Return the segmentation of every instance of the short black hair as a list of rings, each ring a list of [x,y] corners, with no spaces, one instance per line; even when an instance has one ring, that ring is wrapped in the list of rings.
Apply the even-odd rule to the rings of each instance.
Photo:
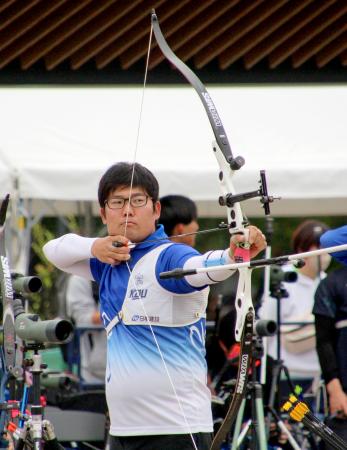
[[[173,229],[177,224],[182,223],[186,225],[197,219],[197,210],[196,205],[190,198],[180,195],[168,195],[160,198],[161,206],[161,214],[159,219],[159,223],[162,224],[167,235],[170,236],[173,234]]]
[[[110,193],[116,189],[122,187],[130,187],[132,183],[132,187],[141,187],[152,199],[155,203],[159,197],[159,185],[157,180],[153,173],[139,163],[120,162],[111,166],[104,174],[100,180],[98,190],[98,199],[100,207],[104,207]],[[133,181],[132,181],[133,167],[135,166],[134,170]]]
[[[291,241],[292,248],[295,253],[308,251],[313,245],[319,248],[320,246],[320,238],[323,233],[329,229],[328,225],[323,222],[315,220],[307,220],[298,225],[298,227],[294,230]]]

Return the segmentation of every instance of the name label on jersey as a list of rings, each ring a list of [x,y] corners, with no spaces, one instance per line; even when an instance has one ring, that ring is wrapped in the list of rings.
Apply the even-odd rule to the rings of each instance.
[[[141,299],[146,298],[148,291],[148,289],[131,289],[129,295],[129,299],[134,300],[139,300],[141,297]]]
[[[133,315],[131,320],[133,321],[131,322],[145,322],[156,323],[160,322],[160,317],[158,316],[148,316],[148,317],[144,315]]]

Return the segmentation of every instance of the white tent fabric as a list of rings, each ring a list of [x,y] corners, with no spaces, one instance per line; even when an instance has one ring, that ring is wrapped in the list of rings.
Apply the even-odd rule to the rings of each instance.
[[[139,120],[142,88],[127,87],[101,88],[0,88],[0,124],[0,195],[17,189],[19,197],[32,200],[35,210],[41,209],[43,200],[56,203],[60,212],[74,207],[76,201],[96,201],[97,184],[101,175],[112,163],[122,160],[133,161]],[[228,134],[234,156],[243,155],[247,164],[233,177],[237,192],[257,190],[260,169],[266,169],[270,194],[282,197],[272,208],[273,215],[347,215],[347,86],[308,86],[302,87],[211,87],[209,90]],[[145,91],[136,160],[150,168],[159,179],[162,195],[173,193],[185,194],[197,201],[201,216],[224,216],[224,210],[219,205],[218,166],[212,151],[213,134],[204,109],[195,91],[190,87],[147,87]],[[245,203],[245,211],[252,216],[263,215],[258,202],[252,200]]]
[[[8,192],[12,189],[12,184],[10,171],[9,171],[7,166],[0,160],[0,187],[1,195],[3,195]]]

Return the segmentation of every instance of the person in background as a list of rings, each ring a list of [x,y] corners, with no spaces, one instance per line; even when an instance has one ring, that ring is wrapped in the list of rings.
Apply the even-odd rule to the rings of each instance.
[[[308,322],[313,321],[312,312],[315,291],[321,279],[325,276],[325,272],[330,262],[329,254],[318,257],[314,256],[305,259],[305,265],[298,269],[292,266],[284,266],[284,270],[297,271],[297,281],[281,283],[289,295],[279,300],[271,296],[265,300],[259,309],[258,314],[261,319],[273,320],[277,321],[277,302],[280,301],[281,323],[286,322]],[[304,341],[293,345],[290,340],[289,326],[281,325],[281,340],[280,357],[289,371],[291,376],[295,378],[318,378],[320,374],[320,368],[314,338],[309,341],[308,345],[304,345]],[[314,250],[320,247],[319,237],[328,229],[327,224],[314,220],[308,220],[301,223],[293,232],[291,242],[293,253],[299,253]],[[268,354],[277,361],[277,339],[276,335],[268,338]],[[314,330],[311,324],[312,333],[314,337]]]
[[[92,327],[102,325],[99,309],[99,302],[98,287],[97,283],[75,275],[71,275],[67,281],[66,292],[66,309],[67,315],[73,322],[76,327]],[[85,383],[92,384],[105,383],[106,357],[107,340],[104,328],[97,330],[91,330],[83,331],[80,337],[79,345],[80,353],[80,376]]]
[[[329,400],[329,407],[331,416],[327,419],[328,426],[347,442],[347,322],[347,251],[333,253],[334,258],[341,262],[344,266],[333,271],[320,283],[316,291],[313,312],[315,316],[315,322],[317,345],[317,351],[322,371],[322,375],[325,382]],[[321,236],[321,247],[330,247],[347,243],[347,225],[327,232]],[[328,446],[327,449],[333,448]]]
[[[179,195],[168,195],[160,198],[161,208],[160,219],[159,221],[163,226],[166,233],[169,237],[189,233],[195,233],[200,229],[197,220],[197,207],[193,200],[185,196]],[[185,236],[171,238],[171,241],[186,244],[194,248],[196,240],[196,234],[190,234]]]

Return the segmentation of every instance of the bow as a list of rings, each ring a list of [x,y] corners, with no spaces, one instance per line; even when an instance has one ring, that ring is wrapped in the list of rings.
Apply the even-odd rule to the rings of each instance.
[[[264,171],[261,175],[261,186],[258,190],[237,195],[232,182],[234,173],[244,165],[244,159],[240,156],[234,157],[223,125],[216,108],[210,96],[202,82],[186,64],[176,56],[167,43],[161,31],[157,16],[153,10],[151,19],[154,34],[158,45],[164,55],[181,73],[198,93],[206,112],[214,134],[213,150],[220,168],[219,177],[222,195],[219,199],[220,204],[227,207],[227,214],[230,234],[247,234],[246,226],[247,221],[242,212],[240,202],[249,198],[260,196],[266,213],[269,214],[269,204],[273,199],[268,196]],[[251,295],[251,272],[248,268],[240,267],[239,272],[239,277],[235,303],[237,316],[236,321],[235,335],[236,341],[241,342],[240,361],[234,395],[224,420],[217,433],[212,444],[211,450],[219,449],[236,417],[239,408],[246,392],[247,376],[250,364],[252,349],[254,319],[255,315]],[[236,250],[235,257],[237,262],[242,263],[249,261],[249,250],[246,246]]]
[[[16,341],[14,319],[13,306],[14,296],[10,268],[6,254],[5,243],[5,227],[6,215],[9,203],[9,195],[7,195],[1,203],[0,212],[0,290],[3,312],[3,345],[1,349],[1,361],[0,374],[1,378],[0,393],[0,404],[1,408],[0,419],[0,434],[4,430],[7,412],[6,405],[5,393],[8,381],[11,380],[11,394],[13,394],[16,372]]]
[[[9,200],[9,195],[7,195],[1,204],[0,213],[0,284],[3,307],[3,319],[4,341],[3,348],[4,346],[4,353],[5,369],[10,372],[14,368],[15,362],[15,331],[14,324],[13,303],[14,297],[9,263],[6,255],[5,242],[5,223]]]

